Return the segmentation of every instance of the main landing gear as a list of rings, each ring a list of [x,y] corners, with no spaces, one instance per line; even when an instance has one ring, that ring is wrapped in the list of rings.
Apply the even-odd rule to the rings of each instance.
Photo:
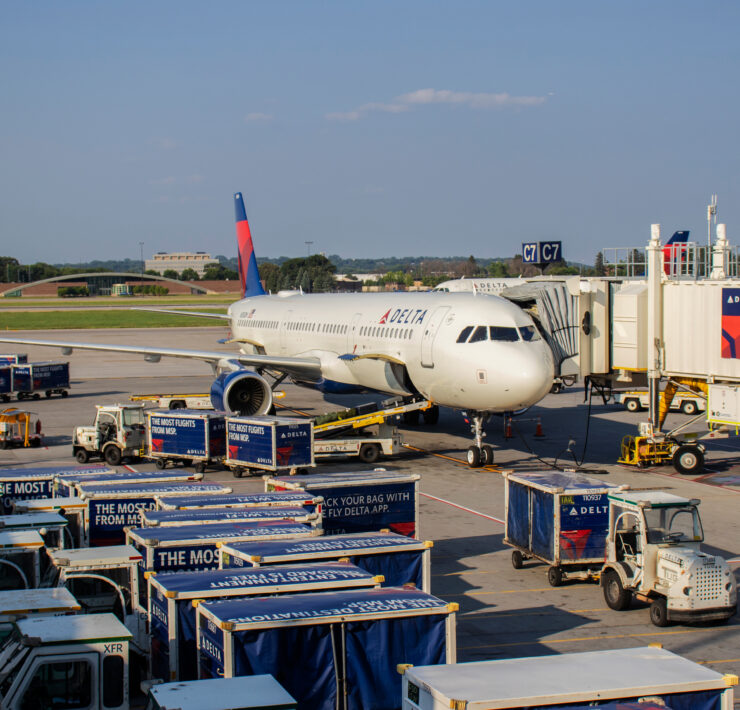
[[[471,423],[471,430],[475,438],[475,443],[468,448],[467,453],[467,462],[471,468],[476,468],[488,465],[493,463],[494,456],[493,447],[486,444],[482,444],[482,440],[485,435],[483,428],[485,424],[490,418],[489,414],[478,412],[471,412],[469,416]]]

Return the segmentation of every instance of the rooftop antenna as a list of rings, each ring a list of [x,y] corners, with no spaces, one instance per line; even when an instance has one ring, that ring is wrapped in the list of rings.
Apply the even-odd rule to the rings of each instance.
[[[711,247],[711,239],[712,217],[715,227],[717,222],[717,194],[712,194],[710,203],[707,208],[708,236],[708,247]]]

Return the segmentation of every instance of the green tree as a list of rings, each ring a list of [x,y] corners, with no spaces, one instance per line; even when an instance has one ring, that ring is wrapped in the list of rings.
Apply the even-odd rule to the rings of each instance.
[[[597,253],[595,260],[594,269],[597,276],[606,276],[606,270],[604,262],[603,254],[601,251]]]
[[[162,275],[159,271],[151,269],[150,269],[143,272],[147,275],[159,276]]]
[[[488,273],[490,277],[495,278],[506,278],[510,276],[508,268],[506,262],[502,261],[493,261],[488,266]]]
[[[195,281],[199,280],[199,276],[195,270],[191,268],[187,268],[182,271],[179,278],[183,281]]]
[[[281,271],[280,267],[278,265],[271,263],[263,263],[259,265],[260,279],[263,281],[265,289],[269,292],[274,293],[278,291],[280,287]]]
[[[179,278],[178,272],[173,269],[167,269],[161,274],[166,278],[168,278],[176,280]]]

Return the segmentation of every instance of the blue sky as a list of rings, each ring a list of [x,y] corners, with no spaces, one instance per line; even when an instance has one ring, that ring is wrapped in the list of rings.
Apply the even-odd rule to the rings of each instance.
[[[643,245],[653,221],[661,223],[666,237],[676,229],[691,229],[699,242],[706,242],[706,205],[712,192],[719,194],[719,215],[734,243],[740,173],[738,3],[734,2],[391,2],[39,2],[0,6],[0,156],[0,255],[52,262],[137,257],[142,240],[146,257],[156,251],[201,250],[232,255],[235,251],[232,194],[243,190],[258,255],[300,256],[311,250],[344,256],[433,255],[512,256],[525,240],[562,239],[565,258],[590,263],[602,247]]]

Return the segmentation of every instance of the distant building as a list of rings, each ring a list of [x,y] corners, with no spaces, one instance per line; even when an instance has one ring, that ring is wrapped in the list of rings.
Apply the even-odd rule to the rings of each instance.
[[[211,264],[217,265],[219,262],[212,258],[210,254],[203,252],[180,252],[172,253],[158,252],[152,258],[145,261],[145,270],[153,270],[163,274],[165,270],[175,270],[179,275],[186,269],[192,269],[201,277],[204,275],[206,267]]]

